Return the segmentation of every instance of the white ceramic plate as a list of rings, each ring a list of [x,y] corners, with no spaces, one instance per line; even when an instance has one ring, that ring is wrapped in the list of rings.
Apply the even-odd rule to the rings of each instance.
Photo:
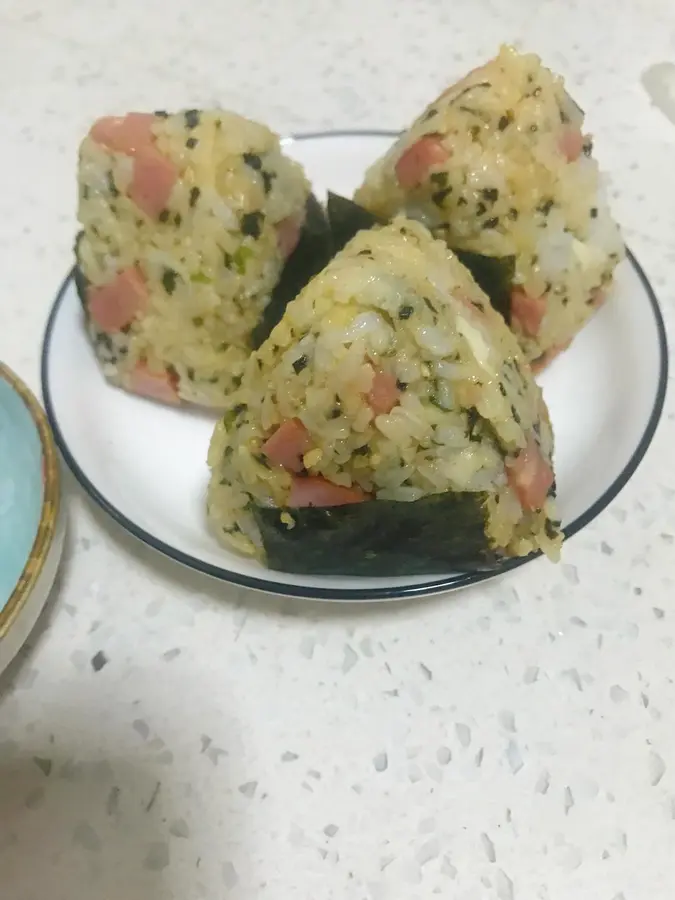
[[[72,277],[68,277],[57,297],[47,325],[42,354],[42,385],[46,409],[57,441],[70,468],[88,493],[131,533],[173,559],[223,580],[269,592],[322,599],[355,600],[391,599],[442,592],[494,577],[494,573],[449,572],[446,577],[382,578],[309,577],[273,571],[223,550],[209,533],[205,524],[206,452],[216,416],[199,411],[166,408],[108,386],[101,375],[82,326],[81,310]],[[667,348],[662,318],[652,288],[631,254],[618,271],[616,293],[575,340],[571,348],[540,377],[556,434],[556,464],[559,508],[568,538],[589,523],[627,483],[649,446],[662,411],[667,377]],[[286,150],[305,166],[318,197],[323,198],[327,189],[350,196],[360,181],[365,168],[391,144],[393,132],[312,134],[285,141]],[[500,571],[522,564],[523,560],[507,562]]]

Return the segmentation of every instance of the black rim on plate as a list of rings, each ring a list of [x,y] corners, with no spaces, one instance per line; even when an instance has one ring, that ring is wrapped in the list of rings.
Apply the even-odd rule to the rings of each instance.
[[[87,476],[72,454],[58,423],[49,383],[49,357],[52,335],[61,306],[74,276],[74,269],[67,275],[58,292],[47,321],[41,351],[41,386],[46,413],[58,447],[71,472],[84,490],[106,513],[132,535],[160,553],[185,566],[222,581],[272,594],[311,599],[353,601],[408,599],[473,585],[499,576],[537,558],[540,552],[504,561],[498,568],[485,572],[471,572],[459,573],[439,579],[406,585],[367,587],[366,577],[363,588],[327,588],[283,583],[272,579],[245,575],[202,561],[158,539],[131,520],[103,495]],[[668,376],[668,348],[664,322],[655,293],[644,271],[630,249],[626,248],[627,257],[638,276],[649,300],[656,327],[659,346],[659,378],[654,404],[644,433],[626,466],[608,489],[587,510],[564,529],[565,540],[569,540],[598,516],[621,491],[637,469],[651,443],[660,420],[665,400]],[[292,135],[289,142],[341,137],[398,137],[399,132],[379,130],[357,131],[342,130]]]

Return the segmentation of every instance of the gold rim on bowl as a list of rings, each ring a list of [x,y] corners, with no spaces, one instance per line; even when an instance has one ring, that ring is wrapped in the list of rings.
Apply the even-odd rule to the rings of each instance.
[[[40,438],[42,453],[43,496],[40,520],[35,538],[27,561],[17,583],[4,607],[0,612],[0,641],[6,636],[22,610],[36,585],[44,567],[56,530],[60,506],[60,472],[57,452],[45,413],[30,389],[4,364],[0,362],[0,378],[4,379],[19,396],[28,410],[37,427]]]

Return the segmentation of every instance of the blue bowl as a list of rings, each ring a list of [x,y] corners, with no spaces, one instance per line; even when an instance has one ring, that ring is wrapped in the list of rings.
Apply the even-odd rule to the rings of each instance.
[[[47,420],[38,402],[26,385],[6,366],[0,363],[0,671],[4,668],[17,653],[34,624],[47,598],[55,577],[63,545],[63,518],[60,514],[60,474],[58,456]]]

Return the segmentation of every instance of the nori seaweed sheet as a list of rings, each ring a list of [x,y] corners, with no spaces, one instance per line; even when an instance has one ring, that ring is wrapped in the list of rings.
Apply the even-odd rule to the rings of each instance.
[[[75,265],[73,271],[75,284],[81,304],[86,313],[87,310],[86,303],[86,295],[88,284],[87,280],[79,266],[79,256],[78,251],[80,242],[84,236],[84,232],[80,231],[77,235],[74,244]]]
[[[436,236],[444,240],[460,261],[471,273],[478,285],[490,299],[493,306],[510,326],[510,294],[515,271],[515,256],[490,257],[474,252],[453,247],[444,233],[440,232]],[[360,230],[367,230],[377,225],[385,224],[385,221],[349,199],[329,192],[327,204],[327,213],[333,239],[334,253],[339,252]]]
[[[361,230],[369,230],[375,226],[386,224],[386,220],[379,217],[349,199],[328,191],[326,210],[333,242],[334,254],[339,253],[352,238]]]
[[[269,568],[282,571],[315,575],[398,576],[446,573],[455,570],[488,571],[497,568],[503,557],[489,548],[485,532],[485,495],[477,493],[448,493],[426,496],[414,502],[378,500],[330,508],[273,509],[254,505],[251,509],[260,530]],[[281,520],[282,512],[288,513],[296,523],[291,529]]]
[[[255,350],[261,345],[281,319],[289,302],[293,300],[311,279],[326,266],[334,254],[329,226],[322,206],[312,193],[306,203],[306,220],[297,245],[295,249],[287,261],[276,287],[272,290],[271,298],[252,334],[252,345]]]
[[[475,281],[489,298],[494,309],[502,315],[507,325],[511,325],[511,289],[515,273],[515,256],[495,257],[490,257],[470,251],[450,247],[462,264],[470,271]]]

